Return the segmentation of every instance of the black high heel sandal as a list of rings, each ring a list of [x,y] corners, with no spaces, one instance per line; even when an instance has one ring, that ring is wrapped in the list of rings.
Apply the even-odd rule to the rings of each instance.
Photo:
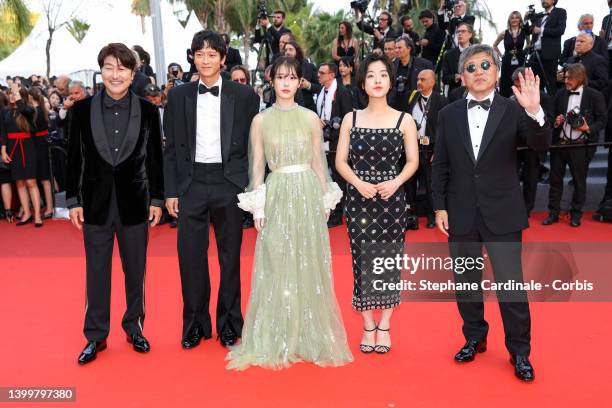
[[[16,226],[22,226],[28,224],[32,222],[34,217],[32,216],[34,215],[30,215],[30,217],[26,220],[22,220],[16,223]]]
[[[391,348],[392,347],[388,346],[376,344],[374,348],[374,351],[378,354],[385,354],[389,352]],[[389,329],[381,329],[378,327],[376,327],[376,330],[381,331],[389,332],[390,331],[390,327]]]
[[[13,223],[15,219],[15,217],[11,209],[5,209],[4,211],[5,215],[5,219],[6,219],[8,223]]]
[[[371,345],[364,344],[360,344],[360,351],[363,353],[368,354],[373,352],[374,350],[375,352],[375,346]],[[375,327],[369,330],[364,327],[364,331],[367,332],[369,332],[376,331],[378,327],[375,324]]]

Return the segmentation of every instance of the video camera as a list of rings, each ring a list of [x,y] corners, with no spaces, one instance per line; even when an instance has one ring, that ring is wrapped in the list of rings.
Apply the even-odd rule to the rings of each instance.
[[[350,5],[351,9],[355,9],[360,11],[362,13],[366,13],[369,4],[369,0],[353,0],[355,1],[351,1]]]
[[[459,0],[445,0],[444,3],[443,8],[448,12],[452,12],[454,11],[454,7],[457,5],[458,1]]]
[[[268,14],[265,0],[260,0],[258,1],[257,10],[257,19],[259,20],[268,18]]]
[[[545,14],[544,12],[536,13],[535,8],[536,7],[532,4],[528,6],[528,10],[526,18],[533,24],[539,19],[543,17]]]

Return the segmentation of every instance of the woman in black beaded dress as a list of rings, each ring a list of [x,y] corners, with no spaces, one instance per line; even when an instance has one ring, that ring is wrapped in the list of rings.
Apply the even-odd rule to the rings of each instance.
[[[36,110],[36,116],[34,134],[34,139],[36,150],[36,161],[37,179],[43,187],[45,207],[43,215],[43,219],[48,219],[53,217],[53,198],[52,193],[50,172],[49,133],[49,111],[47,107],[47,102],[40,89],[36,87],[31,87],[29,91],[34,106]]]
[[[346,20],[339,23],[338,36],[332,41],[332,57],[337,64],[339,64],[341,57],[350,57],[355,61],[357,58],[357,54],[359,47],[359,42],[352,35],[352,24]]]
[[[504,52],[502,60],[502,66],[500,80],[500,94],[505,97],[509,97],[513,95],[512,88],[512,73],[519,67],[524,66],[526,57],[525,52],[525,44],[529,34],[527,29],[523,22],[521,14],[517,11],[513,11],[508,17],[507,28],[505,31],[499,34],[493,46],[499,55],[501,54],[498,48],[499,43],[503,41],[504,47]]]
[[[418,147],[416,126],[410,115],[393,109],[387,103],[386,97],[393,84],[392,65],[386,56],[373,54],[365,59],[358,71],[358,86],[364,89],[369,98],[367,108],[347,114],[342,123],[336,159],[337,170],[347,182],[347,197],[345,211],[353,261],[354,285],[352,307],[361,312],[364,320],[364,330],[360,350],[365,353],[376,352],[382,354],[390,350],[391,342],[389,332],[391,318],[394,308],[400,304],[400,291],[381,289],[380,283],[397,283],[400,279],[400,269],[386,270],[382,275],[375,271],[371,258],[376,256],[391,257],[403,252],[407,207],[404,189],[400,188],[415,172],[418,166]],[[373,313],[374,309],[382,309],[378,324]],[[401,169],[399,160],[404,155],[406,163]]]
[[[37,174],[36,167],[36,149],[33,138],[33,134],[36,111],[32,105],[30,95],[26,89],[17,84],[12,85],[9,97],[10,109],[3,111],[0,121],[2,121],[0,139],[2,160],[10,166],[12,179],[16,182],[17,190],[23,211],[21,219],[16,225],[21,226],[34,221],[36,227],[43,227],[40,204],[40,196],[36,179]],[[31,198],[34,215],[32,215],[30,203]]]

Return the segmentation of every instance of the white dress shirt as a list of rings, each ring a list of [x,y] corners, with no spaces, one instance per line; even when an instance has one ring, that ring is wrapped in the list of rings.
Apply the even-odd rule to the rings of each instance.
[[[420,137],[426,136],[425,131],[427,123],[427,118],[424,114],[426,103],[421,97],[429,99],[433,93],[431,91],[428,95],[423,95],[419,93],[416,97],[420,99],[415,104],[411,113],[416,123],[420,125],[420,128],[418,129],[418,133]]]
[[[490,110],[486,110],[479,106],[476,106],[468,110],[468,120],[471,140],[473,149],[474,157],[478,158],[479,149],[480,149],[485,128]],[[545,116],[542,108],[540,107],[539,111],[534,115],[530,114],[529,112],[525,111],[529,117],[537,121],[540,126],[544,126],[545,122]],[[469,104],[469,100],[482,101],[489,99],[492,104],[495,96],[495,91],[492,91],[488,96],[482,99],[477,99],[469,92],[465,102]]]
[[[546,23],[548,18],[550,14],[554,8],[554,6],[547,10],[546,15],[543,16],[541,22],[541,27],[540,25],[541,30],[538,36],[537,40],[534,44],[534,49],[539,50],[543,49],[542,48],[542,44],[541,44],[543,36]]]
[[[222,78],[220,77],[213,86],[219,86],[219,94],[216,96],[209,92],[204,94],[198,94],[197,100],[196,147],[195,161],[199,163],[222,163],[221,142],[221,115],[220,108],[221,96]],[[206,86],[200,79],[199,84]]]
[[[581,104],[581,101],[583,93],[583,86],[581,86],[574,91],[580,93],[577,95],[569,95],[566,111],[567,113],[576,107],[580,108]],[[563,129],[564,137],[573,140],[579,139],[583,132],[572,129],[570,125],[566,122],[564,122]]]

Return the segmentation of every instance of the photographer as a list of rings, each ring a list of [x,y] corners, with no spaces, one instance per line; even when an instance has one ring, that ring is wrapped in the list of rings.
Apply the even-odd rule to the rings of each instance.
[[[594,89],[603,90],[608,86],[608,63],[607,59],[598,54],[593,50],[594,40],[593,35],[583,32],[576,37],[575,44],[575,55],[567,59],[567,64],[581,63],[586,68],[589,86]]]
[[[435,65],[443,45],[445,37],[445,31],[441,29],[434,21],[434,14],[429,10],[424,10],[419,14],[419,19],[422,25],[425,29],[425,31],[419,45],[422,47],[422,52],[421,57],[430,61]]]
[[[530,63],[535,74],[541,77],[540,86],[542,88],[546,87],[548,94],[552,96],[556,94],[556,77],[558,61],[561,56],[561,38],[565,31],[566,26],[567,14],[565,9],[555,7],[558,0],[541,0],[542,7],[546,10],[543,13],[535,14],[532,9],[525,14],[525,20],[528,24],[531,33],[534,52],[538,54],[532,56]]]
[[[447,43],[447,48],[452,48],[457,46],[458,42],[455,35],[457,27],[462,23],[467,23],[473,27],[475,22],[475,16],[466,14],[467,7],[464,0],[440,0],[439,3],[438,18],[440,29],[448,31],[449,37],[453,39]]]
[[[417,81],[419,73],[424,70],[434,68],[431,62],[425,59],[418,57],[413,57],[411,52],[414,48],[414,44],[410,38],[406,37],[400,37],[396,39],[396,54],[397,58],[393,64],[396,76],[395,81],[395,85],[390,94],[391,106],[396,109],[404,112],[408,112],[408,100],[411,92],[417,88]]]
[[[227,54],[225,62],[225,71],[230,72],[234,67],[238,65],[242,65],[242,59],[239,50],[230,46],[230,38],[228,34],[224,33],[220,35],[223,38],[227,48]]]
[[[419,55],[421,51],[419,44],[420,38],[419,34],[414,30],[414,23],[412,19],[409,15],[405,15],[400,18],[400,22],[402,29],[402,35],[408,35],[412,40],[415,45],[415,48],[412,53],[414,55]]]
[[[321,64],[318,70],[318,80],[322,87],[320,92],[317,97],[316,109],[321,122],[321,127],[323,130],[324,146],[327,158],[327,162],[331,170],[332,179],[339,185],[344,193],[346,189],[346,184],[343,179],[338,173],[335,166],[336,151],[338,142],[340,125],[345,115],[353,110],[352,97],[350,91],[336,80],[338,69],[335,63],[329,62]],[[342,215],[343,201],[331,213],[328,222],[329,227],[337,226],[342,224]]]
[[[442,61],[442,82],[448,86],[448,93],[461,86],[461,77],[458,71],[459,58],[462,51],[470,46],[474,34],[472,25],[466,23],[462,23],[457,26],[456,33],[458,42],[458,46],[445,51]]]
[[[556,116],[554,126],[553,143],[561,145],[581,145],[576,147],[557,148],[551,150],[550,159],[551,166],[550,175],[549,206],[549,216],[543,221],[543,225],[550,225],[559,221],[560,206],[563,190],[563,180],[566,165],[569,165],[574,187],[570,211],[570,225],[575,228],[581,225],[582,209],[586,199],[586,180],[590,153],[586,143],[597,141],[599,131],[605,127],[607,118],[606,105],[604,97],[600,92],[588,86],[587,72],[583,64],[570,64],[565,71],[565,89],[560,90],[555,97],[554,110]]]
[[[260,14],[258,20],[255,31],[254,43],[258,43],[267,42],[266,55],[266,66],[270,65],[280,54],[282,50],[279,47],[279,41],[281,36],[285,33],[292,33],[289,29],[284,26],[285,12],[281,10],[274,11],[273,16],[274,20],[272,25],[270,22],[264,8],[260,10]]]
[[[375,37],[372,49],[377,49],[384,50],[384,43],[387,38],[396,38],[400,35],[392,28],[393,19],[391,14],[387,11],[382,11],[378,18],[378,26],[374,26],[364,23],[364,11],[358,7],[354,7],[357,17],[357,25],[360,30]],[[350,6],[356,6],[358,2],[352,2]]]
[[[431,184],[431,162],[433,154],[438,116],[439,111],[448,104],[448,100],[435,89],[436,79],[434,71],[428,69],[421,71],[418,75],[417,88],[418,92],[414,92],[409,103],[408,110],[416,124],[419,142],[419,167],[413,178],[405,184],[407,200],[411,207],[415,209],[417,190],[417,183],[425,189],[427,204],[426,212],[427,216],[427,228],[435,228]],[[412,225],[418,226],[418,222]]]

